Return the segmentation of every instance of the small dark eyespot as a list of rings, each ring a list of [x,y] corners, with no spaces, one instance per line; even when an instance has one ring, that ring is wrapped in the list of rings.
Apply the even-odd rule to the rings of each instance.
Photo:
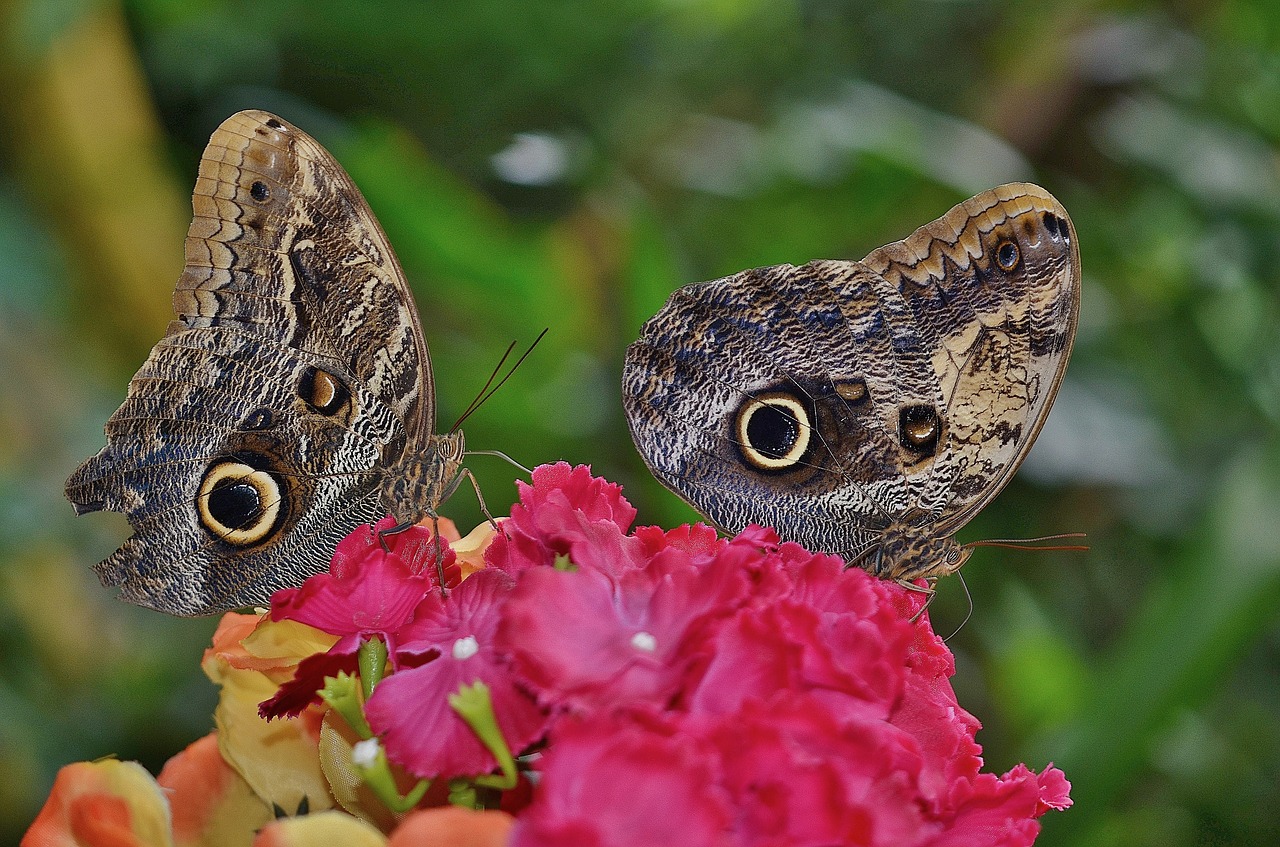
[[[253,181],[250,191],[251,197],[258,202],[262,202],[266,200],[270,197],[270,191],[267,185],[261,181]]]
[[[346,405],[350,398],[349,390],[337,377],[330,373],[315,367],[310,367],[303,373],[299,386],[299,395],[314,411],[327,416],[334,415]]]
[[[270,128],[279,130],[284,128],[282,123],[278,120],[274,118],[271,118],[266,121],[266,125]]]
[[[941,422],[935,409],[927,405],[906,406],[900,410],[899,429],[900,440],[903,446],[915,453],[924,456],[933,455],[937,448],[941,427]]]
[[[249,414],[246,418],[243,424],[243,429],[248,430],[262,430],[270,428],[274,420],[271,410],[266,408],[258,408]]]
[[[1060,233],[1059,220],[1056,216],[1046,211],[1043,215],[1043,223],[1052,236],[1059,237]]]
[[[1000,243],[997,248],[995,257],[997,263],[1002,270],[1009,272],[1015,269],[1018,265],[1020,261],[1020,252],[1016,244],[1010,241],[1005,241]]]

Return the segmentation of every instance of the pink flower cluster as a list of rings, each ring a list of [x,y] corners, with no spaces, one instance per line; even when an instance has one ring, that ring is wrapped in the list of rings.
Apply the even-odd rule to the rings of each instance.
[[[922,596],[849,568],[836,556],[812,554],[757,527],[725,541],[704,525],[629,530],[636,513],[616,486],[563,463],[538,468],[485,554],[486,566],[442,593],[438,584],[435,546],[425,528],[383,538],[389,550],[366,528],[341,544],[332,571],[273,598],[272,618],[301,621],[340,638],[330,651],[303,660],[294,679],[261,707],[265,717],[295,714],[313,701],[326,676],[356,671],[358,646],[374,637],[386,643],[389,669],[363,707],[391,762],[418,778],[475,777],[501,764],[451,704],[450,696],[477,680],[487,686],[500,735],[515,754],[535,752],[537,777],[502,802],[517,817],[511,843],[613,845],[1025,845],[1033,842],[1045,810],[1070,806],[1065,776],[1051,766],[1038,775],[1021,765],[1002,776],[982,772],[976,720],[958,705],[948,679],[954,671],[952,656],[924,619],[912,623]],[[458,574],[449,546],[442,545],[447,583]]]

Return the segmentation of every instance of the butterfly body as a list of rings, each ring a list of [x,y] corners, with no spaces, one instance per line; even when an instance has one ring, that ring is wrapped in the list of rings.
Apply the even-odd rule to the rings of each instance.
[[[972,549],[959,544],[952,535],[929,532],[929,527],[893,521],[879,532],[875,543],[864,557],[864,561],[850,563],[860,565],[877,577],[907,583],[913,582],[918,579],[934,579],[957,572],[972,554]]]
[[[454,493],[462,478],[461,466],[465,448],[462,431],[453,431],[428,440],[423,445],[423,449],[401,456],[398,462],[388,465],[395,469],[395,473],[384,473],[380,485],[381,498],[403,523],[417,523],[428,517],[436,517],[435,512],[426,504],[436,504],[448,499]]]
[[[624,404],[635,443],[656,477],[722,529],[736,532],[752,522],[775,527],[782,538],[838,554],[887,578],[910,579],[950,574],[968,558],[953,534],[1005,485],[1043,425],[1066,364],[1079,306],[1079,256],[1069,218],[1058,202],[1039,187],[1017,183],[977,195],[904,240],[878,249],[859,262],[823,261],[756,269],[676,291],[628,350],[623,379]]]
[[[125,513],[135,534],[96,569],[105,584],[120,586],[123,599],[173,614],[198,615],[265,603],[276,589],[295,585],[325,567],[337,542],[356,527],[392,512],[404,524],[435,514],[435,508],[457,485],[463,448],[462,433],[435,434],[434,389],[427,348],[410,291],[387,239],[360,193],[338,163],[314,139],[271,114],[251,110],[232,116],[214,132],[200,162],[184,269],[173,295],[176,319],[130,383],[126,399],[106,424],[107,446],[69,477],[66,492],[78,513],[106,509]]]

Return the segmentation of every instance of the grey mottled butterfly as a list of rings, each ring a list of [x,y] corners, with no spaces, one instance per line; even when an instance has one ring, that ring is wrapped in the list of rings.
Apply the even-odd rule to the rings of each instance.
[[[251,110],[230,117],[214,132],[201,160],[193,197],[194,217],[186,241],[186,266],[174,294],[175,319],[130,383],[127,398],[106,424],[107,446],[70,476],[65,491],[79,513],[106,509],[125,513],[135,534],[96,568],[104,583],[119,586],[128,601],[177,615],[201,615],[265,602],[277,588],[295,585],[326,566],[337,542],[358,526],[391,513],[407,524],[429,517],[465,476],[462,432],[435,433],[435,398],[428,351],[410,289],[380,225],[345,171],[314,139],[272,114]]]
[[[906,581],[954,573],[972,552],[955,541],[953,534],[1000,492],[1021,463],[1044,423],[1066,367],[1079,313],[1081,272],[1074,230],[1065,208],[1036,185],[1011,183],[973,197],[904,239],[875,250],[861,261],[822,261],[757,269],[676,290],[627,353],[623,379],[624,404],[635,444],[657,478],[723,530],[736,531],[751,523],[773,526],[783,539],[840,555],[882,577]]]

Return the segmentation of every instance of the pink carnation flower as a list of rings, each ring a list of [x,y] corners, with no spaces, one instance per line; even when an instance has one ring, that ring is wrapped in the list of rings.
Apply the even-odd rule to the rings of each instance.
[[[610,845],[616,847],[718,844],[732,823],[734,814],[728,794],[719,783],[718,763],[709,745],[686,736],[672,717],[650,711],[597,712],[590,717],[563,720],[557,729],[553,759],[548,760],[535,802],[520,817],[510,847],[534,847],[538,845]]]
[[[766,844],[1021,845],[1033,842],[1044,810],[1069,806],[1065,777],[1051,766],[1040,777],[1022,765],[1002,777],[982,773],[976,720],[958,705],[948,680],[955,668],[950,654],[923,619],[911,622],[923,598],[825,555],[812,554],[757,527],[723,542],[702,527],[663,532],[649,527],[626,534],[633,512],[619,506],[615,490],[593,489],[583,468],[536,471],[532,487],[522,487],[515,544],[493,548],[493,560],[520,574],[498,627],[499,649],[509,654],[519,677],[553,713],[537,792],[516,825],[515,844],[596,843]],[[607,509],[578,502],[594,493],[605,494]],[[557,554],[572,567],[546,569]],[[539,551],[513,567],[524,551]]]
[[[383,737],[390,759],[419,777],[484,774],[498,765],[465,721],[450,707],[449,697],[463,687],[479,681],[487,686],[499,727],[509,746],[518,751],[539,738],[547,719],[528,692],[516,686],[508,670],[506,658],[497,650],[494,636],[506,594],[510,592],[513,581],[506,573],[492,569],[476,572],[444,599],[425,602],[413,622],[400,631],[401,645],[396,652],[402,669],[380,683],[364,709],[372,730]],[[414,657],[426,662],[413,668]]]
[[[308,578],[301,588],[280,590],[273,595],[270,615],[273,620],[294,620],[341,638],[325,653],[311,656],[301,662],[292,681],[283,685],[275,696],[261,705],[260,712],[263,717],[295,716],[316,699],[326,677],[356,670],[356,652],[362,642],[376,637],[386,643],[394,667],[399,660],[397,648],[400,630],[414,621],[421,605],[440,594],[435,558],[436,543],[428,529],[418,526],[379,538],[379,534],[397,525],[390,515],[372,526],[359,527],[337,546],[329,571]],[[440,542],[445,579],[459,574],[454,555],[447,543]]]
[[[641,553],[639,541],[624,534],[636,516],[636,510],[621,496],[621,486],[591,476],[589,468],[582,466],[573,468],[564,462],[535,468],[532,485],[518,483],[521,502],[512,507],[510,518],[503,523],[503,532],[489,548],[486,558],[490,565],[514,574],[531,567],[555,565],[557,557],[565,557],[577,566],[590,565],[606,571],[625,566]]]
[[[390,672],[364,704],[364,715],[390,761],[416,776],[466,780],[491,773],[520,753],[540,751],[532,799],[512,790],[503,806],[517,813],[512,844],[867,845],[1028,845],[1036,838],[1040,814],[1070,805],[1068,782],[1053,766],[1038,774],[1021,765],[1001,776],[983,772],[977,720],[960,707],[949,682],[955,663],[919,612],[922,596],[779,539],[772,530],[754,527],[726,541],[705,526],[630,529],[636,513],[616,486],[563,463],[538,468],[485,554],[487,565],[441,596],[429,537],[411,536],[386,553],[368,528],[340,546],[332,571],[274,599],[272,617],[303,621],[340,637],[332,650],[301,662],[297,678],[263,706],[264,714],[285,714],[311,701],[326,675],[350,665],[360,641],[375,637],[387,643]],[[478,736],[473,715],[465,720],[450,697],[479,682],[487,692],[499,743]]]

